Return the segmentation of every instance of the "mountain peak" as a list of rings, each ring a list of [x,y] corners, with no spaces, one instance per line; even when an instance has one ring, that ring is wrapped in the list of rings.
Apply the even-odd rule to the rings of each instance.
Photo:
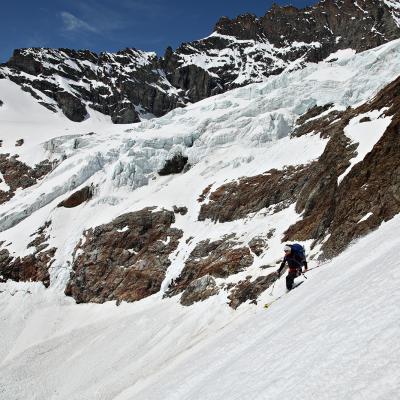
[[[220,18],[210,36],[204,39],[182,44],[177,50],[167,49],[164,58],[158,58],[155,53],[128,48],[115,53],[104,52],[99,54],[86,50],[32,48],[15,50],[10,60],[0,68],[0,75],[18,84],[33,95],[43,105],[55,111],[59,109],[73,121],[84,121],[91,108],[110,116],[114,123],[134,123],[149,115],[161,116],[173,109],[246,84],[263,81],[268,76],[303,68],[307,62],[319,62],[338,50],[351,48],[357,52],[366,50],[400,37],[400,5],[395,0],[324,0],[312,6],[302,9],[291,6],[281,6],[276,4],[260,18],[253,14],[245,13],[233,19],[226,17]]]

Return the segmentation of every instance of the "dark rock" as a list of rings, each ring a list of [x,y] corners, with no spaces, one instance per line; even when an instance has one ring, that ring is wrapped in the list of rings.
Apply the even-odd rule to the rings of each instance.
[[[215,78],[202,68],[196,65],[190,64],[192,65],[184,66],[179,68],[173,67],[168,75],[167,75],[170,82],[175,86],[185,91],[186,96],[191,102],[195,102],[217,94],[222,93],[221,86],[218,79]]]
[[[0,250],[0,274],[3,280],[5,281],[9,279],[19,282],[20,281],[29,281],[42,282],[46,288],[50,285],[49,269],[54,260],[56,249],[52,248],[45,252],[43,251],[35,255],[31,254],[22,258],[18,257],[14,259],[11,257],[7,249]]]
[[[20,139],[18,140],[17,140],[15,145],[16,147],[21,146],[24,144],[24,139]]]
[[[173,206],[174,213],[177,214],[179,213],[181,215],[186,215],[188,211],[187,207],[181,207]]]
[[[170,226],[175,222],[174,212],[164,210],[155,212],[153,208],[146,208],[142,210],[122,215],[110,223],[102,225],[84,232],[84,240],[77,244],[73,257],[73,270],[65,292],[68,296],[72,296],[78,303],[87,302],[93,302],[100,303],[111,300],[124,301],[135,301],[151,295],[159,291],[167,269],[171,262],[168,257],[176,249],[183,232]]]
[[[272,268],[275,266],[269,265],[262,265],[261,267],[260,265],[260,269],[265,269]],[[280,262],[281,261],[277,262],[280,263]]]
[[[14,258],[7,249],[0,249],[0,275],[3,281],[10,279],[18,282],[21,281],[29,281],[42,282],[47,288],[50,284],[50,280],[49,269],[54,261],[54,256],[57,249],[55,248],[51,248],[46,251],[42,251],[49,246],[45,241],[49,238],[46,235],[46,230],[52,222],[48,221],[34,233],[38,235],[27,247],[36,247],[34,254],[31,254],[21,258],[21,257]]]
[[[77,206],[89,200],[93,197],[93,187],[91,186],[87,186],[75,192],[65,200],[58,204],[57,208],[58,207],[72,208]]]
[[[333,107],[334,103],[329,103],[322,106],[318,106],[316,105],[312,107],[305,113],[297,119],[296,124],[298,125],[302,125],[308,120],[312,118],[314,118]]]
[[[57,111],[57,109],[55,105],[44,102],[42,101],[37,102],[49,110],[56,113]]]
[[[270,287],[278,278],[274,272],[266,276],[262,276],[258,277],[252,282],[248,279],[239,282],[234,288],[228,297],[228,298],[231,301],[227,304],[234,309],[238,309],[239,305],[249,300],[257,304],[256,300],[260,294]]]
[[[11,156],[8,154],[0,154],[0,172],[2,173],[5,183],[11,188],[6,192],[0,190],[0,204],[4,203],[14,196],[15,191],[19,188],[25,189],[33,185],[45,175],[51,171],[52,167],[51,163],[47,159],[36,165],[34,169],[23,163],[18,160],[18,156]]]
[[[229,239],[233,237],[229,237],[216,241],[211,242],[207,240],[198,243],[188,258],[180,275],[170,286],[166,294],[168,296],[173,296],[185,290],[191,282],[206,275],[210,275],[216,278],[224,278],[237,273],[249,267],[253,262],[253,257],[247,247],[238,247],[238,243]]]
[[[113,113],[112,112],[111,118],[112,122],[116,124],[126,124],[138,122],[140,121],[140,119],[137,112],[136,112],[135,108],[132,104],[128,104],[124,103],[122,104],[117,106]]]
[[[205,300],[211,296],[218,294],[219,290],[213,277],[209,275],[206,275],[191,282],[182,294],[180,301],[181,304],[185,306],[189,306],[196,302]]]
[[[42,49],[36,49],[37,51],[26,52],[24,49],[17,49],[13,51],[13,55],[7,63],[8,66],[24,72],[31,75],[35,76],[39,74],[43,71],[43,66],[40,59],[39,61],[36,57],[36,52]]]
[[[267,241],[264,238],[260,237],[255,237],[251,239],[249,243],[249,247],[253,253],[257,256],[260,256],[268,247]]]
[[[298,124],[291,134],[291,137],[298,137],[315,132],[320,133],[320,136],[323,138],[329,137],[332,133],[328,126],[336,120],[340,119],[344,112],[336,111],[337,110],[332,111],[323,117],[317,119],[309,120],[311,119],[310,115],[314,115],[317,116],[321,113],[329,109],[330,104],[325,105],[327,106],[314,107],[309,110],[295,122]]]
[[[214,221],[225,222],[243,218],[250,214],[272,205],[280,205],[284,208],[295,202],[298,195],[308,179],[307,173],[309,166],[300,166],[298,167],[289,167],[283,170],[278,170],[274,169],[257,176],[243,178],[239,180],[225,184],[218,188],[209,195],[209,202],[201,206],[200,212],[198,220],[202,221],[208,218]],[[275,211],[280,211],[279,206]]]
[[[188,157],[184,156],[181,154],[175,154],[172,159],[168,160],[166,160],[164,167],[160,170],[158,171],[159,175],[163,176],[173,174],[181,173],[183,170],[188,160]]]
[[[362,123],[366,122],[370,122],[371,120],[371,118],[369,117],[364,117],[362,118],[361,118],[359,122]]]
[[[211,184],[207,186],[203,191],[197,200],[197,201],[201,203],[202,202],[204,201],[209,194],[212,186],[214,185],[212,184]]]
[[[62,110],[66,117],[75,122],[82,122],[86,118],[88,114],[85,106],[78,98],[66,91],[64,91],[55,93],[55,98],[59,106]]]
[[[265,16],[258,20],[263,34],[275,45],[280,47],[287,43],[291,43],[295,41],[309,43],[315,41],[321,42],[321,48],[307,60],[314,62],[318,56],[324,58],[330,53],[339,49],[352,48],[359,52],[379,45],[398,37],[399,31],[389,7],[381,4],[379,0],[364,0],[361,9],[356,2],[350,0],[336,1],[329,0],[319,2],[315,6],[300,9],[290,6],[280,6],[275,4]],[[374,26],[379,26],[375,31]],[[340,40],[335,39],[340,36]]]
[[[0,107],[3,106],[4,103],[1,99],[0,102]]]

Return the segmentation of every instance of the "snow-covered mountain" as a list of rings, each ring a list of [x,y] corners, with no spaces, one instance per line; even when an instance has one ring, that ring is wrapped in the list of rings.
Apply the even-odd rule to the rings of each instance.
[[[392,40],[397,34],[398,2],[360,1],[327,1],[308,9],[275,8],[260,21],[245,15],[232,22],[222,18],[212,36],[194,44],[190,54],[187,44],[163,59],[164,72],[153,68],[160,60],[150,54],[130,49],[116,55],[64,50],[20,50],[12,60],[23,67],[1,67],[0,97],[0,399],[69,399],[78,400],[171,399],[396,399],[399,385],[398,304],[399,267],[396,252],[399,245],[400,175],[400,39]],[[273,48],[296,47],[295,41],[278,43],[265,33],[268,18],[299,19],[317,27],[325,17],[333,34],[319,39],[319,57],[308,60],[305,54],[318,54],[307,50],[290,62],[277,74],[264,71],[250,84],[234,69],[218,94],[190,99],[188,88],[174,84],[177,75],[193,68],[221,83],[225,78],[203,58],[192,57],[204,43],[231,43],[233,47],[267,38]],[[144,83],[166,96],[159,104],[175,99],[159,116],[123,126],[114,123],[122,108],[114,114],[102,107],[86,107],[96,95],[103,104],[118,106],[110,81],[117,87],[127,109],[143,115],[150,110],[129,98],[121,88],[146,70],[137,88]],[[286,295],[284,279],[276,276],[284,242],[301,242],[306,249],[310,270],[303,284]],[[354,8],[364,27],[375,20],[371,36],[364,43],[355,33],[336,40],[343,27],[331,21],[343,21],[351,32]],[[65,110],[78,110],[83,105],[81,122]],[[327,10],[335,10],[343,19],[330,19]],[[173,78],[165,72],[170,68],[178,74]],[[107,73],[118,70],[117,78]]]
[[[66,49],[17,49],[7,63],[0,66],[0,78],[8,79],[18,84],[41,104],[53,111],[61,110],[72,121],[84,121],[93,109],[111,117],[113,123],[132,123],[154,116],[160,117],[173,109],[246,84],[263,81],[269,76],[302,68],[309,62],[319,62],[340,49],[352,49],[357,52],[372,48],[400,37],[399,9],[397,1],[367,0],[327,0],[305,9],[275,6],[261,18],[246,13],[233,20],[224,17],[220,19],[209,37],[182,45],[174,51],[168,47],[164,57],[158,58],[155,54],[133,49],[127,49],[114,54],[106,53],[96,54],[88,50],[78,51]]]
[[[0,169],[2,181],[0,213],[1,273],[4,279],[41,281],[47,286],[59,287],[78,301],[138,300],[160,291],[169,296],[181,293],[194,285],[211,284],[214,294],[226,284],[225,279],[233,275],[235,283],[250,275],[256,278],[279,259],[281,240],[305,241],[314,256],[336,256],[354,239],[374,229],[399,212],[398,174],[392,174],[398,167],[398,120],[400,44],[398,40],[355,55],[353,50],[340,51],[318,64],[311,63],[303,69],[268,78],[264,83],[248,85],[173,111],[160,118],[131,125],[128,129],[113,124],[98,112],[82,123],[75,123],[39,105],[17,85],[7,80],[0,81],[4,104],[0,109],[3,137]],[[233,297],[240,286],[225,287]],[[18,111],[22,106],[25,112],[21,117]],[[213,278],[224,278],[221,284]]]

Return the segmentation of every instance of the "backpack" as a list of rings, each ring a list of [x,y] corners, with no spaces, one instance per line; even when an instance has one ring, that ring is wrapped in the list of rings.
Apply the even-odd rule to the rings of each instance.
[[[305,260],[305,250],[303,246],[297,243],[293,244],[288,246],[292,247],[291,248],[293,253],[297,255],[303,260]]]

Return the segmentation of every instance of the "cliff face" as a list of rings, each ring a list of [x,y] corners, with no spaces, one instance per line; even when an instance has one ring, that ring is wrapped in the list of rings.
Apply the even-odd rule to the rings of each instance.
[[[149,114],[159,117],[173,109],[246,84],[262,81],[265,77],[300,68],[308,62],[318,62],[338,50],[350,48],[358,52],[366,50],[400,37],[399,11],[395,2],[376,0],[327,0],[305,9],[274,6],[260,19],[248,13],[231,20],[225,17],[219,20],[212,35],[202,40],[182,44],[175,52],[170,47],[160,59],[155,54],[133,49],[128,49],[115,53],[96,54],[88,50],[79,51],[64,49],[20,49],[15,51],[11,59],[0,67],[0,78],[10,79],[38,100],[40,104],[54,111],[61,110],[72,121],[80,122],[86,119],[90,108],[110,116],[114,123],[130,123],[139,121]]]
[[[88,107],[110,116],[114,123],[128,123],[140,121],[140,115],[151,113],[156,116],[160,116],[178,106],[183,104],[177,91],[158,70],[158,60],[154,53],[147,53],[133,49],[127,49],[116,54],[108,53],[103,53],[99,55],[89,51],[78,51],[66,49],[16,49],[12,57],[0,70],[0,74],[20,85],[22,89],[32,94],[41,104],[54,111],[61,109],[66,116],[73,121],[82,122],[88,115]]]

